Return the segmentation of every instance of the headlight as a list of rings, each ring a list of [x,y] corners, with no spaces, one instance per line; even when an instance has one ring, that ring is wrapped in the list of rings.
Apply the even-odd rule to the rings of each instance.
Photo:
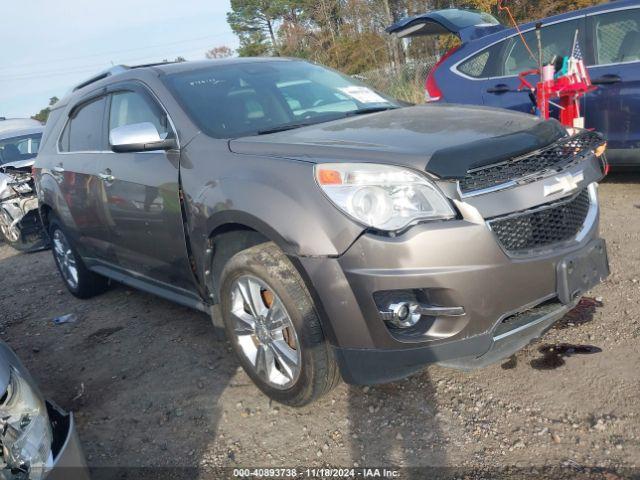
[[[41,480],[52,463],[52,433],[45,404],[38,394],[20,374],[16,369],[12,367],[10,383],[6,394],[3,398],[0,407],[0,443],[2,447],[2,460],[5,470],[16,474],[16,476],[3,476],[4,472],[0,472],[0,478],[25,478],[25,472],[29,480]]]
[[[428,220],[449,219],[455,217],[455,212],[448,201],[433,183],[425,177],[405,168],[375,164],[318,164],[315,168],[316,180],[332,202],[341,210],[362,224],[384,231],[398,231],[419,220]]]

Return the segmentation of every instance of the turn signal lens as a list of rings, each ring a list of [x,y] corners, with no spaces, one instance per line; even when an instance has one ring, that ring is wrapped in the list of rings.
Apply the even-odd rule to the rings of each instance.
[[[595,149],[594,152],[596,157],[601,157],[606,151],[607,147],[607,143],[604,143]]]
[[[318,171],[318,182],[322,185],[340,185],[343,183],[341,173],[335,170],[319,168]]]

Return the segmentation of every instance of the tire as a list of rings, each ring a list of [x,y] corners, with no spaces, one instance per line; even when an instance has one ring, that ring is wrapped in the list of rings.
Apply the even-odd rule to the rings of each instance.
[[[78,298],[83,299],[87,299],[100,294],[107,290],[109,286],[109,280],[106,278],[88,270],[73,244],[70,238],[66,233],[57,219],[52,219],[50,223],[49,232],[54,260],[64,283],[69,291]],[[75,268],[75,275],[73,275],[69,267]]]
[[[281,250],[273,242],[258,245],[239,252],[228,261],[221,274],[220,289],[221,308],[227,336],[243,368],[262,392],[275,401],[294,407],[300,407],[313,402],[334,388],[340,380],[339,370],[332,351],[324,336],[313,301],[297,271]],[[264,315],[253,315],[254,310],[260,309]],[[267,365],[263,369],[256,365]],[[253,318],[253,327],[249,326]]]

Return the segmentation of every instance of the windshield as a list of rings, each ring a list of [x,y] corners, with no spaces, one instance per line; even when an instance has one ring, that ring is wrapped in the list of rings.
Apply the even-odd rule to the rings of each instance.
[[[2,164],[34,158],[37,154],[39,148],[42,135],[40,132],[36,134],[23,135],[0,140],[0,164]]]
[[[267,61],[214,66],[205,69],[168,75],[164,80],[192,119],[205,133],[217,138],[230,138],[268,133],[343,118],[350,115],[399,107],[399,103],[378,93],[361,83],[332,70],[309,63],[297,61]]]

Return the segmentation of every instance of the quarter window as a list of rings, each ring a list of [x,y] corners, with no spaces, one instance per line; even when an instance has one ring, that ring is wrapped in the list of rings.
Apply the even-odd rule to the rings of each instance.
[[[479,78],[492,76],[489,72],[485,72],[487,68],[488,62],[491,56],[491,49],[486,49],[463,63],[458,67],[461,72],[467,75],[475,78]]]
[[[640,9],[632,9],[613,12],[599,15],[593,18],[595,22],[596,54],[597,64],[602,65],[635,61],[640,61]]]
[[[161,138],[166,138],[169,131],[167,116],[161,110],[139,93],[127,91],[115,93],[112,96],[109,120],[109,131],[118,127],[146,122],[151,123],[156,127]]]
[[[105,96],[86,104],[74,111],[67,124],[60,139],[59,146],[60,151],[65,152],[90,151],[98,151],[103,150],[103,121],[105,102]]]

